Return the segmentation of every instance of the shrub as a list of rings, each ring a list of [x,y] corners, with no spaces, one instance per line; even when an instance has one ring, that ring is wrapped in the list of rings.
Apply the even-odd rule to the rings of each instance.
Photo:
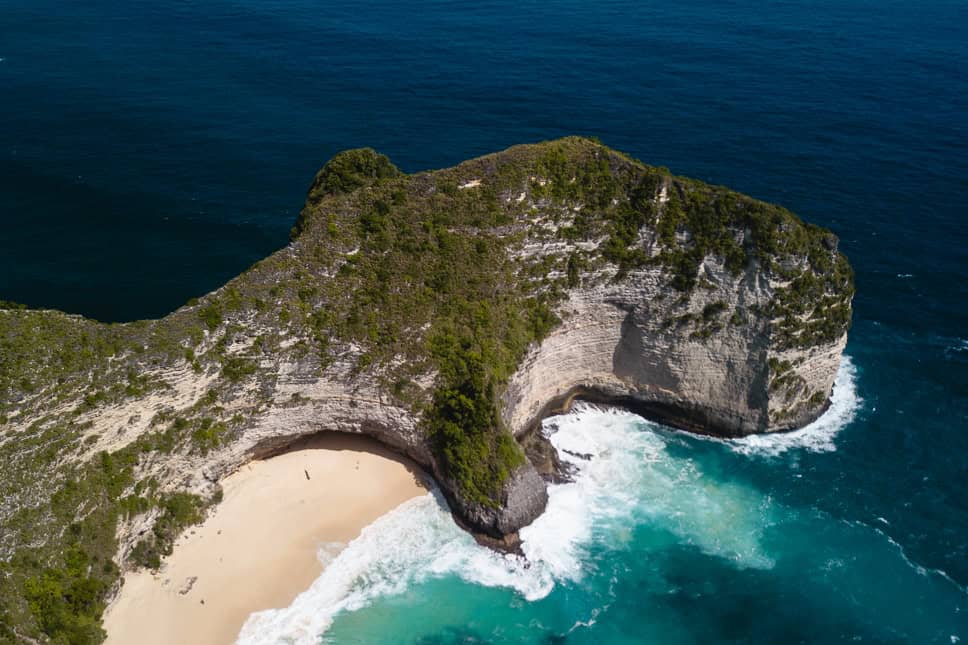
[[[152,534],[140,541],[132,551],[130,559],[139,566],[155,569],[160,568],[161,558],[171,554],[175,538],[186,527],[199,522],[203,519],[202,511],[204,499],[190,493],[176,492],[163,497],[157,506],[162,510],[152,529]]]
[[[41,630],[54,642],[75,644],[100,643],[105,635],[99,625],[104,606],[102,598],[107,585],[101,580],[87,574],[92,563],[87,553],[75,545],[65,551],[62,566],[49,568],[25,581],[23,591],[24,597]]]
[[[524,463],[524,456],[517,444],[502,425],[496,408],[493,383],[486,376],[484,367],[476,355],[469,354],[456,366],[450,382],[436,389],[430,413],[430,433],[435,453],[446,475],[455,481],[467,498],[492,508],[500,504],[501,489],[513,470]]]
[[[223,321],[223,315],[222,310],[218,302],[213,300],[198,311],[198,316],[209,329],[213,331],[219,327]]]
[[[726,303],[722,301],[718,301],[705,305],[702,312],[702,317],[704,321],[709,321],[714,319],[720,315],[727,307]]]
[[[212,449],[219,446],[227,432],[227,428],[225,424],[221,422],[217,422],[210,417],[203,417],[200,421],[198,427],[192,432],[192,443],[205,455]]]
[[[224,361],[222,368],[222,375],[230,381],[234,382],[238,382],[255,373],[257,369],[257,363],[252,359],[241,357],[230,357]]]

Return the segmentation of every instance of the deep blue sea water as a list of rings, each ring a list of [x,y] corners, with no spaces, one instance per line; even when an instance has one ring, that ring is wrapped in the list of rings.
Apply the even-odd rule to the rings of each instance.
[[[461,541],[431,497],[403,510],[348,549],[298,607],[252,619],[263,641],[300,632],[336,643],[459,642],[622,643],[808,642],[951,643],[968,638],[968,77],[968,6],[961,0],[682,1],[532,1],[319,3],[305,0],[110,1],[2,0],[0,18],[0,299],[54,307],[112,321],[158,316],[220,284],[284,243],[315,170],[340,149],[369,145],[387,154],[405,171],[442,167],[517,143],[573,134],[592,135],[645,161],[779,203],[836,232],[857,273],[858,291],[837,414],[803,434],[763,445],[723,444],[674,433],[630,417],[587,410],[558,421],[554,441],[579,443],[597,456],[572,488],[554,491],[552,512],[530,537],[535,564],[525,571]]]

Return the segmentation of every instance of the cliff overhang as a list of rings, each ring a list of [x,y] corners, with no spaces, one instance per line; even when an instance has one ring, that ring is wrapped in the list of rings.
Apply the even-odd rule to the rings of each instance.
[[[504,548],[513,548],[513,535],[543,511],[547,498],[545,479],[555,475],[555,456],[535,431],[539,420],[575,397],[623,406],[679,428],[726,437],[799,428],[825,410],[850,323],[853,276],[835,236],[780,207],[643,164],[590,139],[570,138],[497,152],[444,170],[407,175],[369,148],[339,154],[317,174],[288,244],[219,289],[158,320],[109,325],[57,312],[0,307],[0,456],[3,460],[0,557],[9,574],[0,577],[0,594],[12,610],[0,619],[29,635],[45,632],[41,605],[69,613],[72,584],[91,591],[83,629],[97,630],[98,609],[117,581],[119,568],[158,565],[180,531],[219,498],[218,480],[250,459],[318,431],[368,434],[432,474],[462,525]]]

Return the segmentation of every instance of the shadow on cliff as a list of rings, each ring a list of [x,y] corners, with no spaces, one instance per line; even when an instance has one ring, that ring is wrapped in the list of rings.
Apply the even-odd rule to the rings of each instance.
[[[612,362],[614,375],[626,382],[644,383],[653,387],[676,392],[680,385],[680,380],[667,365],[663,365],[655,359],[656,352],[645,347],[641,327],[636,321],[637,309],[624,307],[627,313],[622,322],[619,342],[614,351]]]
[[[371,437],[335,431],[321,431],[298,436],[267,439],[255,445],[249,452],[251,461],[268,459],[292,452],[319,450],[361,452],[372,454],[403,465],[411,475],[415,483],[428,490],[434,489],[433,479],[418,465],[392,448]]]
[[[750,432],[737,431],[731,421],[719,413],[683,400],[673,394],[681,389],[681,378],[660,358],[668,353],[668,347],[658,351],[647,345],[644,339],[642,318],[650,314],[626,303],[609,302],[626,313],[621,326],[620,337],[612,355],[612,370],[625,386],[577,384],[548,402],[528,425],[524,436],[535,433],[544,418],[568,412],[574,401],[579,400],[595,404],[616,406],[658,423],[689,432],[722,437],[741,436]],[[754,381],[747,395],[747,404],[751,409],[766,408],[768,371],[763,367],[753,370]],[[766,365],[765,354],[769,344],[768,337],[754,336],[751,340],[747,357],[747,368]]]

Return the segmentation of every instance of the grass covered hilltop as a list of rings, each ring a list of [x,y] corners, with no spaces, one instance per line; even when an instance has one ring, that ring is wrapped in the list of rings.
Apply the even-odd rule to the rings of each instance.
[[[554,461],[531,430],[550,405],[573,394],[625,402],[681,427],[726,435],[787,429],[809,422],[824,410],[851,317],[852,272],[830,231],[802,222],[782,208],[650,167],[589,139],[571,138],[519,146],[444,170],[404,175],[385,157],[367,148],[337,154],[316,176],[287,247],[262,260],[221,288],[160,319],[110,325],[62,313],[3,306],[0,323],[0,642],[96,643],[103,639],[100,616],[125,567],[158,567],[178,534],[221,498],[218,479],[253,457],[282,450],[299,436],[325,430],[366,433],[414,459],[435,477],[460,521],[478,533],[506,539],[542,511],[547,496],[538,470],[548,476]]]

